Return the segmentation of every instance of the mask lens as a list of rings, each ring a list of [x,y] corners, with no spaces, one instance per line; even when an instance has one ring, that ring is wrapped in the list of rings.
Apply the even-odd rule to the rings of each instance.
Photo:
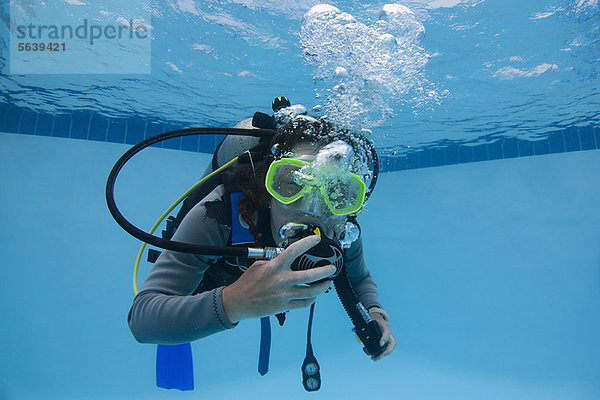
[[[356,212],[360,209],[364,201],[366,189],[364,182],[356,175],[353,174],[349,179],[338,180],[326,186],[324,190],[327,204],[331,211],[336,215],[344,215]]]
[[[300,198],[303,186],[297,183],[297,180],[295,174],[307,163],[299,160],[284,159],[271,163],[271,165],[267,173],[265,184],[267,191],[277,200],[285,204],[288,204]]]
[[[295,172],[299,170],[299,167],[291,165],[281,165],[276,168],[273,183],[273,189],[279,194],[284,197],[292,197],[298,194],[302,190],[302,186],[296,183],[294,176]]]

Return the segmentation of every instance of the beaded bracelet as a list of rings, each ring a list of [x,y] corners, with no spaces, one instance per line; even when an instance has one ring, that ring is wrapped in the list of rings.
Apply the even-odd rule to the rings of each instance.
[[[373,313],[374,312],[378,313],[383,317],[385,321],[389,321],[389,316],[386,311],[379,307],[372,307],[368,309],[369,313]]]

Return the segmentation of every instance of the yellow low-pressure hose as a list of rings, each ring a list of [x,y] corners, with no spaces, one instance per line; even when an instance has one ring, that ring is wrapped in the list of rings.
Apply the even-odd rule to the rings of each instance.
[[[151,236],[157,228],[162,222],[171,212],[176,207],[194,190],[200,185],[210,178],[228,167],[232,164],[237,161],[238,157],[235,158],[201,179],[191,187],[172,204],[159,218],[148,232]],[[137,280],[137,274],[141,258],[144,250],[147,244],[146,242],[142,242],[135,261],[133,273],[133,290],[135,295],[138,295]]]

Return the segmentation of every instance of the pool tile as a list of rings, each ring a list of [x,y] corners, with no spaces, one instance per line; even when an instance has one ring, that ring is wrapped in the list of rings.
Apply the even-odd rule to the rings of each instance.
[[[16,107],[11,104],[9,104],[6,110],[6,115],[4,123],[3,131],[9,133],[18,133],[19,124],[23,110],[20,108]]]
[[[479,144],[481,145],[474,146],[473,149],[473,160],[476,161],[487,161],[488,159],[488,153],[487,144]]]
[[[495,142],[491,143],[488,144],[488,159],[491,160],[503,159],[502,144],[502,140],[496,140]]]
[[[534,154],[536,155],[540,155],[549,154],[550,152],[548,139],[542,139],[544,140],[533,141],[534,149]]]
[[[6,132],[4,128],[7,112],[8,104],[4,103],[0,103],[0,132]]]
[[[199,138],[197,135],[192,135],[190,136],[185,136],[181,138],[181,148],[182,150],[187,151],[198,152]]]
[[[596,146],[594,136],[594,128],[590,126],[585,127],[581,127],[578,131],[581,144],[581,150],[587,150],[596,149]]]
[[[165,124],[161,122],[153,121],[149,121],[146,126],[145,137],[146,139],[161,133],[165,132],[164,128]],[[163,146],[163,142],[159,142],[152,145],[150,146],[153,147],[157,147],[162,148]]]
[[[432,153],[431,149],[424,149],[426,150],[422,150],[415,152],[418,162],[418,168],[425,168],[433,166],[432,161]]]
[[[527,140],[518,140],[518,147],[519,155],[520,157],[536,155],[535,154],[534,142]]]
[[[110,118],[108,125],[108,129],[107,142],[120,143],[122,144],[125,143],[125,138],[127,131],[127,120],[123,118]]]
[[[136,117],[132,117],[127,120],[127,128],[125,140],[125,144],[136,144],[141,141],[145,138],[146,123],[146,119]]]
[[[393,170],[393,166],[391,165],[392,159],[391,157],[383,156],[382,155],[379,159],[380,163],[380,172],[389,171]]]
[[[210,154],[214,153],[218,145],[225,137],[225,135],[198,135],[198,151],[202,153],[206,153]]]
[[[473,146],[461,145],[459,147],[459,162],[462,163],[467,163],[472,162],[474,161],[473,156]]]
[[[459,149],[458,151],[459,146],[456,144],[450,144],[449,146],[445,148],[445,157],[446,165],[456,164],[460,162],[458,160],[459,158]]]
[[[395,161],[393,157],[389,156],[383,156],[379,159],[380,163],[380,172],[389,171],[399,170],[400,166],[396,163],[393,161]]]
[[[47,113],[39,113],[37,122],[35,130],[35,135],[46,136],[52,136],[53,127],[55,118],[54,115]]]
[[[91,114],[90,128],[88,138],[90,140],[106,142],[107,141],[107,137],[108,123],[109,119],[99,114]]]
[[[176,150],[180,150],[181,148],[182,137],[176,137],[174,138],[168,139],[164,141],[163,142],[163,148],[173,149]],[[176,130],[180,127],[170,124],[166,124],[164,128],[165,133],[166,132]]]
[[[503,155],[504,158],[514,158],[518,157],[518,141],[516,138],[512,137],[511,138],[507,138],[503,139],[502,143]]]
[[[418,161],[418,157],[416,153],[411,151],[412,152],[407,153],[406,158],[406,169],[415,169],[419,167]]]
[[[570,127],[566,129],[565,128],[564,133],[565,147],[566,151],[580,151],[581,149],[578,131],[578,127]]]
[[[55,116],[52,134],[53,137],[58,137],[69,138],[72,124],[71,114],[59,114]]]
[[[548,135],[549,151],[551,153],[560,153],[566,151],[565,146],[564,133],[561,129],[561,131],[553,132]]]
[[[387,157],[386,157],[382,155],[382,156],[379,157],[379,172],[381,172],[386,168],[388,168],[387,165],[388,160]]]
[[[408,168],[408,161],[406,155],[402,155],[402,156],[391,158],[394,160],[395,164],[393,164],[389,163],[389,158],[388,161],[388,169],[382,169],[382,171],[386,171],[405,170]],[[389,166],[392,166],[396,169],[389,169]]]
[[[175,138],[168,139],[163,141],[163,148],[171,149],[176,150],[180,150],[181,148],[181,137],[177,137]]]
[[[600,149],[600,127],[594,127],[594,135],[595,139],[596,149]]]
[[[429,150],[431,154],[431,166],[441,166],[445,165],[444,150],[443,148],[433,148]]]
[[[20,121],[18,133],[23,134],[34,135],[35,131],[35,126],[37,122],[38,113],[30,110],[23,110]]]
[[[76,139],[82,139],[87,140],[89,136],[91,117],[91,112],[87,110],[80,110],[72,112],[72,127],[70,137]]]

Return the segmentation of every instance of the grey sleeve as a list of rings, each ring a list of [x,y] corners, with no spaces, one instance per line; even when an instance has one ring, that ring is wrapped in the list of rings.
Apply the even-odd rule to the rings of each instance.
[[[202,280],[205,272],[218,258],[164,250],[159,257],[148,275],[141,290],[135,298],[128,316],[129,327],[136,340],[141,343],[174,344],[184,343],[199,339],[235,326],[227,318],[224,312],[221,294],[222,287],[210,291],[192,295]],[[222,201],[223,187],[218,187],[192,209],[182,221],[175,234],[173,240],[189,243],[220,246],[226,245],[230,234],[230,227],[219,221],[219,216],[215,216],[215,208],[224,211],[225,207]]]
[[[348,275],[353,289],[359,299],[367,309],[374,307],[378,307],[382,308],[378,298],[377,287],[367,267],[363,254],[362,236],[360,236],[351,246],[346,252],[346,262]]]

